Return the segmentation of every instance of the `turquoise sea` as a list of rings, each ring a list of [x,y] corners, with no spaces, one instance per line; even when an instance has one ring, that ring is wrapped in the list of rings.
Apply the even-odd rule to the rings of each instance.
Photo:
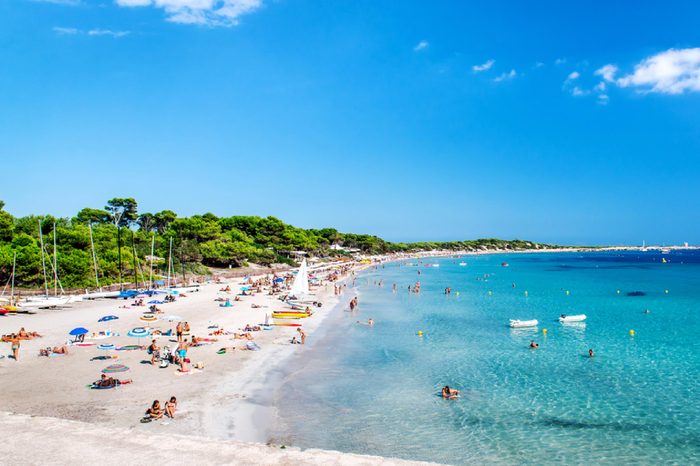
[[[337,308],[286,369],[274,399],[280,418],[273,437],[293,445],[455,464],[700,464],[700,252],[674,251],[666,255],[656,252],[552,253],[471,256],[422,260],[440,267],[406,266],[408,261],[386,264],[357,275],[354,289],[348,284],[348,297],[357,292],[360,308],[354,314]],[[507,327],[510,318],[539,319],[538,328],[517,330]],[[446,402],[437,395],[445,383],[462,391],[460,400]],[[556,320],[560,314],[587,314],[586,324],[562,325]],[[423,288],[419,295],[406,290],[419,279]],[[372,317],[377,322],[373,328],[355,323]],[[528,349],[531,339],[540,344],[539,350]],[[588,358],[588,348],[595,350],[595,358]],[[452,287],[452,295],[444,295],[445,287]]]

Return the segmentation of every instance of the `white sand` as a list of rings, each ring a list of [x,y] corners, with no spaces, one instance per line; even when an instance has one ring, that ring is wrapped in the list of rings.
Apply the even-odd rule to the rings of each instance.
[[[138,319],[148,307],[120,308],[133,300],[100,300],[78,303],[68,309],[39,311],[34,315],[10,315],[0,318],[0,333],[17,332],[20,327],[41,333],[44,337],[22,342],[19,361],[10,360],[10,343],[0,343],[0,354],[7,356],[0,361],[0,411],[81,421],[112,428],[131,429],[139,435],[164,434],[192,434],[210,438],[265,441],[260,428],[270,421],[261,417],[263,410],[245,402],[263,385],[268,371],[292,353],[306,350],[305,346],[288,343],[297,330],[292,327],[279,327],[254,333],[256,343],[260,345],[261,351],[240,351],[219,355],[215,351],[224,346],[244,347],[246,340],[231,340],[231,336],[218,336],[219,341],[210,345],[189,349],[188,356],[193,363],[204,362],[204,370],[193,370],[187,375],[180,374],[173,365],[164,369],[145,363],[150,357],[145,350],[109,352],[117,359],[105,360],[90,360],[106,353],[94,347],[70,347],[70,355],[51,357],[37,357],[39,348],[64,344],[71,329],[81,326],[91,331],[108,330],[119,332],[120,336],[96,341],[96,343],[114,343],[117,347],[137,343],[137,339],[125,336],[130,329],[149,324]],[[158,305],[166,315],[176,314],[190,323],[193,335],[207,338],[212,330],[207,327],[216,324],[229,331],[263,322],[266,313],[287,308],[277,297],[261,293],[233,303],[233,307],[223,308],[213,299],[224,295],[218,291],[223,284],[209,284],[171,304]],[[165,402],[171,395],[178,398],[178,412],[175,420],[165,425],[161,423],[140,424],[140,419],[155,398]],[[302,321],[309,340],[314,338],[314,330],[339,301],[333,294],[333,283],[312,291],[323,304],[313,316]],[[91,390],[85,386],[99,378],[101,369],[112,363],[126,364],[130,371],[114,375],[121,379],[134,379],[132,384],[108,390]],[[242,283],[241,279],[229,280],[232,291],[229,296],[232,302]],[[165,343],[174,349],[177,345],[174,337],[162,337],[157,340],[161,348]],[[166,330],[176,324],[163,321],[150,323],[151,328]],[[100,316],[114,314],[120,319],[105,323],[96,323]],[[140,343],[146,345],[152,340],[146,337]],[[250,307],[254,303],[264,307],[257,309]]]
[[[311,449],[301,451],[297,449],[273,447],[258,444],[217,440],[193,435],[157,434],[135,428],[111,427],[61,419],[12,414],[0,412],[0,435],[4,439],[0,444],[0,464],[11,465],[120,465],[185,464],[297,465],[408,465],[429,464],[400,460]]]

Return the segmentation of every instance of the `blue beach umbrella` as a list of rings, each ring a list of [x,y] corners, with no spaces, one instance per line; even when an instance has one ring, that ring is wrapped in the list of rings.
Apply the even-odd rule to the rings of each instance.
[[[87,334],[89,331],[86,329],[82,327],[77,327],[79,328],[75,328],[69,332],[69,335],[73,336],[77,336]]]
[[[147,303],[149,304],[165,304],[164,301],[156,300],[152,300]]]
[[[119,319],[119,317],[112,315],[107,315],[105,316],[104,316],[99,319],[98,318],[98,322],[106,322]]]
[[[151,333],[149,329],[142,327],[136,327],[128,332],[127,335],[138,339],[140,346],[140,339],[151,335]]]
[[[97,346],[97,349],[104,351],[106,351],[108,359],[112,357],[109,355],[109,351],[114,350],[116,349],[115,345],[110,343],[105,343]]]
[[[143,338],[151,335],[151,331],[146,328],[142,327],[136,327],[128,332],[127,335],[131,337],[139,338]]]

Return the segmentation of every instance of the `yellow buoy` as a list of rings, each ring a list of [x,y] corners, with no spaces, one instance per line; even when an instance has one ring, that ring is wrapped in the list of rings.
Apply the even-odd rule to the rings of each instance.
[[[417,334],[419,336],[423,336],[423,331],[421,330],[419,330]]]
[[[632,328],[629,332],[630,336],[632,336],[632,338],[635,334],[635,332]]]
[[[543,330],[543,334],[546,335],[547,335],[547,331],[548,331],[545,327]]]

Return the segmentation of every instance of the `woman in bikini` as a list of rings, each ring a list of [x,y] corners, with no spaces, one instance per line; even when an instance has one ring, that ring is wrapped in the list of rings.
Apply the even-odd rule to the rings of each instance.
[[[169,401],[168,400],[165,404],[165,415],[171,418],[172,419],[174,419],[174,415],[177,407],[177,402],[176,397],[172,396]]]
[[[162,418],[164,414],[164,410],[161,408],[160,403],[158,400],[154,400],[154,401],[151,407],[146,411],[146,415],[152,419],[158,419]]]

